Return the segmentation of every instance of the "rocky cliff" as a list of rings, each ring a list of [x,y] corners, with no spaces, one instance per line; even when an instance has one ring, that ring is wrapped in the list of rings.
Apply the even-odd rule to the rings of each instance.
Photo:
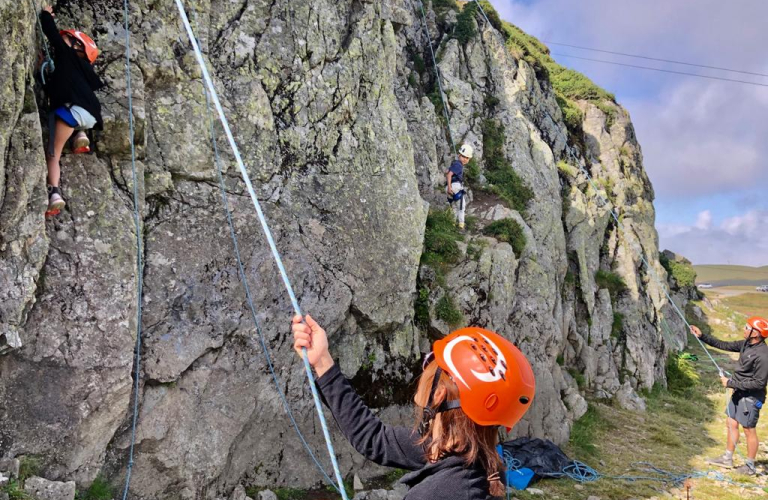
[[[640,247],[661,279],[652,192],[628,113],[584,77],[555,65],[542,45],[488,11],[490,23],[474,9],[443,0],[425,4],[428,37],[422,29],[419,6],[409,0],[362,1],[204,0],[186,3],[236,137],[303,307],[328,329],[335,358],[369,403],[390,421],[410,422],[412,383],[431,339],[463,323],[492,328],[517,343],[531,360],[538,380],[534,405],[513,433],[567,441],[571,423],[586,411],[585,396],[609,398],[662,382],[669,343],[685,341],[679,324],[636,251]],[[62,186],[68,206],[61,215],[45,221],[45,147],[47,105],[35,79],[39,42],[31,2],[1,3],[0,90],[0,390],[0,456],[38,456],[44,476],[87,484],[100,473],[119,485],[126,468],[136,321],[137,283],[121,2],[60,1],[57,22],[92,34],[102,51],[96,69],[109,85],[100,93],[106,125],[95,137],[95,154],[63,157]],[[173,1],[131,1],[132,75],[145,265],[144,278],[139,426],[132,492],[134,498],[214,498],[239,484],[313,486],[321,481],[294,433],[269,376],[245,300],[217,184],[202,81]],[[225,167],[225,182],[259,318],[285,392],[311,445],[322,458],[324,448],[301,365],[291,349],[287,325],[291,308],[232,157],[217,126]],[[470,229],[463,236],[439,224],[446,205],[443,172],[452,157],[447,125],[454,140],[475,145],[477,161],[471,167]],[[361,459],[338,434],[334,436],[343,471],[371,475],[382,472]],[[444,120],[429,45],[437,54],[450,117]],[[580,168],[592,173],[597,193]],[[615,207],[623,230],[610,216]]]

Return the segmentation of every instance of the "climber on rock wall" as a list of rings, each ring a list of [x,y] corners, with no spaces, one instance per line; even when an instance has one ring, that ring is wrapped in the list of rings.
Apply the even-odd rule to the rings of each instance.
[[[496,450],[499,426],[512,428],[530,407],[535,391],[534,375],[528,360],[512,343],[495,333],[476,327],[463,328],[435,342],[431,353],[425,358],[414,399],[418,410],[415,428],[395,427],[382,423],[363,403],[330,355],[325,331],[308,315],[304,318],[296,314],[292,322],[295,349],[301,357],[303,348],[307,349],[308,360],[317,374],[317,386],[345,436],[357,451],[377,464],[411,470],[400,481],[410,487],[404,500],[448,499],[487,500],[504,494],[502,479],[503,462]]]
[[[94,92],[104,85],[93,69],[93,64],[99,52],[93,40],[86,34],[76,30],[58,30],[54,19],[52,6],[46,6],[40,14],[40,21],[43,32],[54,50],[53,60],[55,69],[46,81],[44,89],[50,99],[51,117],[49,121],[50,133],[46,157],[48,172],[48,193],[49,197],[48,214],[57,214],[65,205],[60,188],[60,159],[64,145],[72,135],[73,131],[77,131],[73,144],[73,151],[78,152],[89,152],[89,140],[84,131],[92,128],[101,129],[103,125],[102,120],[100,103]]]
[[[473,147],[469,144],[463,144],[459,150],[458,159],[454,160],[446,172],[446,180],[448,199],[452,206],[457,219],[459,228],[463,230],[465,226],[466,192],[463,185],[464,175],[464,167],[471,159],[473,155]]]

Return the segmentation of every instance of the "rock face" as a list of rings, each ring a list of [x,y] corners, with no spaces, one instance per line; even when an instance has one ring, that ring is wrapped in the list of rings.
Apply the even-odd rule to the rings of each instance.
[[[50,481],[39,477],[30,477],[25,482],[24,490],[26,494],[37,500],[74,500],[76,491],[75,485],[75,481],[63,482]]]
[[[667,279],[658,259],[652,192],[627,112],[613,102],[579,102],[583,116],[580,134],[568,130],[550,82],[505,45],[503,35],[477,17],[477,34],[465,44],[449,37],[456,15],[427,8],[428,40],[410,1],[202,1],[187,4],[227,114],[302,307],[328,329],[333,353],[347,375],[386,421],[410,424],[409,387],[433,336],[451,330],[434,312],[442,296],[451,295],[466,322],[493,329],[515,342],[529,357],[537,377],[537,398],[513,433],[567,441],[571,422],[586,411],[584,396],[636,398],[635,391],[663,381],[668,346],[686,339],[652,273]],[[76,24],[96,37],[102,53],[95,67],[109,85],[99,95],[104,108],[104,131],[96,135],[95,154],[62,158],[62,186],[68,205],[60,217],[45,221],[44,102],[34,81],[36,30],[29,2],[0,6],[3,41],[0,52],[0,348],[0,457],[41,456],[45,477],[89,483],[101,472],[119,484],[126,471],[138,303],[143,305],[139,419],[131,498],[212,498],[229,495],[237,484],[315,487],[321,480],[294,432],[268,371],[242,289],[218,186],[201,76],[172,2],[131,2],[132,87],[144,261],[142,298],[138,294],[121,3],[72,0],[55,17],[61,28]],[[448,102],[452,138],[475,144],[481,176],[485,173],[483,124],[489,119],[504,129],[501,152],[534,195],[524,211],[514,209],[491,194],[487,205],[470,206],[482,226],[498,219],[516,220],[527,240],[522,252],[495,238],[469,234],[461,257],[429,295],[430,324],[416,328],[413,311],[420,281],[435,271],[420,265],[428,210],[445,208],[441,182],[452,153],[440,115],[427,95],[434,84],[428,46],[436,46]],[[221,129],[216,127],[226,189],[260,324],[290,406],[315,453],[328,464],[300,361],[293,353],[287,326],[292,309]],[[380,472],[334,435],[343,474],[355,470],[363,479]],[[598,270],[620,277],[625,286],[611,292],[595,277]],[[575,164],[587,170],[600,185],[598,194]],[[613,207],[621,217],[621,227],[610,217]],[[651,270],[640,261],[642,248]],[[573,171],[556,166],[566,160]]]

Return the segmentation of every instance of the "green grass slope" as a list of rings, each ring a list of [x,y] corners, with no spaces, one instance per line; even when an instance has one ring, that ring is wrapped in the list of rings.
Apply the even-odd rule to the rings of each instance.
[[[756,267],[729,265],[693,265],[697,275],[696,283],[710,283],[723,286],[732,285],[768,285],[768,266]]]

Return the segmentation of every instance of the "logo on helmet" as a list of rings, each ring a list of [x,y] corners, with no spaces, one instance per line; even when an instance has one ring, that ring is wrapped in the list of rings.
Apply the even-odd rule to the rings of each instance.
[[[80,31],[75,31],[76,36],[80,41],[85,43],[96,50],[97,47],[93,41],[89,40],[89,37],[82,32]]]
[[[484,338],[486,343],[491,347],[495,362],[494,366],[489,372],[485,373],[478,372],[474,370],[470,370],[477,379],[482,382],[492,382],[504,379],[507,367],[506,360],[503,354],[497,345],[485,335],[479,334]],[[452,357],[452,352],[455,346],[462,341],[475,342],[475,339],[469,336],[461,335],[453,339],[446,345],[443,356],[451,374],[468,388],[470,387],[456,367]]]

